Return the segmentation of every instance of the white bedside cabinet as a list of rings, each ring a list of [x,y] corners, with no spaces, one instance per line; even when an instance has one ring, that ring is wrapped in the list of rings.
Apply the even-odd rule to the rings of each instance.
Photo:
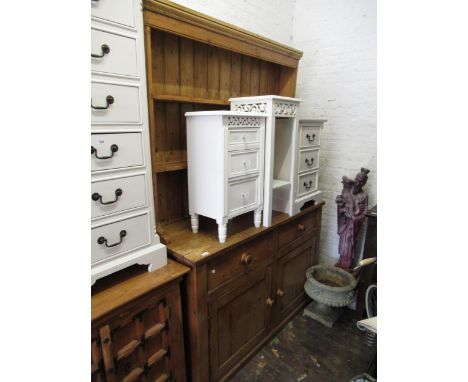
[[[265,118],[262,114],[227,111],[203,111],[185,113],[187,121],[187,150],[188,172],[189,210],[191,217],[192,232],[197,233],[199,228],[198,217],[200,215],[215,219],[218,225],[218,236],[221,243],[226,241],[228,220],[243,213],[254,211],[254,226],[259,228],[261,221],[261,214],[263,207],[263,194],[264,140]]]
[[[142,6],[140,0],[91,1],[91,186],[90,193],[91,211],[91,283],[102,277],[134,264],[146,264],[150,272],[167,264],[166,248],[156,234],[152,190],[152,181],[148,119]]]
[[[300,119],[298,122],[296,157],[297,164],[295,177],[296,187],[296,191],[294,196],[293,213],[295,214],[299,212],[301,207],[308,201],[313,200],[320,203],[322,193],[318,188],[319,162],[319,158],[321,131],[324,124],[327,120],[323,119]]]

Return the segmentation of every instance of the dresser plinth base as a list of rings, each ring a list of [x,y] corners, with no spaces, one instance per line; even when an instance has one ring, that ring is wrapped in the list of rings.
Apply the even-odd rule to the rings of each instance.
[[[111,259],[101,264],[92,265],[91,272],[91,285],[93,285],[97,280],[110,274],[135,264],[143,264],[148,265],[148,271],[151,272],[166,265],[167,263],[167,252],[166,247],[162,244],[156,244],[136,252],[116,257],[115,259]]]

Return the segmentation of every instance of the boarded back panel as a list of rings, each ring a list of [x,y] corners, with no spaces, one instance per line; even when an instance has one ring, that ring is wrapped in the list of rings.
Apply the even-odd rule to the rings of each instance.
[[[179,95],[180,93],[179,61],[179,37],[166,33],[164,36],[164,51],[165,81],[165,94],[172,95]]]

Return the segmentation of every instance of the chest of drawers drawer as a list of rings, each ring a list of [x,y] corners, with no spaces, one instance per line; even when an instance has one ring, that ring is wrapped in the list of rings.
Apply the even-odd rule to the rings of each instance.
[[[132,85],[123,85],[99,82],[91,82],[91,119],[92,123],[102,123],[107,124],[114,123],[118,124],[127,123],[139,123],[141,120],[139,87]]]
[[[228,128],[228,150],[241,150],[251,148],[259,147],[260,143],[260,128]]]
[[[96,227],[91,229],[91,242],[92,264],[102,260],[125,252],[148,244],[150,243],[149,218],[148,213]]]
[[[131,27],[135,27],[135,15],[134,0],[121,0],[117,1],[111,0],[91,0],[91,15],[94,17],[113,22],[126,26]]]
[[[310,232],[315,229],[319,229],[320,219],[320,213],[313,213],[302,216],[295,221],[287,224],[279,228],[278,233],[278,246],[282,249],[286,247],[293,248],[310,238]]]
[[[91,167],[92,171],[106,170],[130,167],[141,166],[144,164],[142,142],[142,133],[117,133],[113,134],[91,134]]]
[[[208,264],[208,290],[210,291],[229,280],[237,277],[247,272],[264,267],[273,261],[273,255],[277,246],[278,237],[276,231],[265,235],[261,238],[241,246],[215,259]]]
[[[100,217],[120,212],[147,205],[146,184],[145,174],[131,176],[123,177],[105,180],[93,181],[91,188],[91,214],[92,218]]]
[[[300,175],[298,176],[297,193],[298,197],[300,197],[307,194],[317,190],[318,178],[318,171],[314,171],[314,172],[306,174]]]
[[[303,124],[300,128],[300,147],[302,148],[315,146],[319,146],[320,144],[321,125],[313,125]]]
[[[229,216],[232,216],[247,208],[257,205],[258,195],[259,177],[257,176],[252,178],[231,182],[228,184]]]
[[[259,149],[255,150],[238,152],[240,151],[232,151],[228,153],[229,171],[229,177],[241,176],[249,174],[253,172],[257,172],[260,170],[259,166],[260,162],[259,153]]]
[[[91,70],[97,72],[129,76],[138,76],[138,71],[136,45],[136,39],[129,37],[92,28],[91,31]]]
[[[317,169],[319,165],[319,149],[313,149],[311,150],[301,150],[299,153],[299,172],[308,171],[308,170]]]

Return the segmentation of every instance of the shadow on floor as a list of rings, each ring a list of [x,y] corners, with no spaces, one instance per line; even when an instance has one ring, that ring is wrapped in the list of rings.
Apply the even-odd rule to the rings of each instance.
[[[229,382],[347,382],[352,378],[366,371],[368,365],[376,349],[367,346],[365,342],[365,334],[356,327],[356,320],[352,318],[353,311],[347,310],[335,325],[330,329],[307,317],[303,317],[302,311],[268,344],[233,377]]]

